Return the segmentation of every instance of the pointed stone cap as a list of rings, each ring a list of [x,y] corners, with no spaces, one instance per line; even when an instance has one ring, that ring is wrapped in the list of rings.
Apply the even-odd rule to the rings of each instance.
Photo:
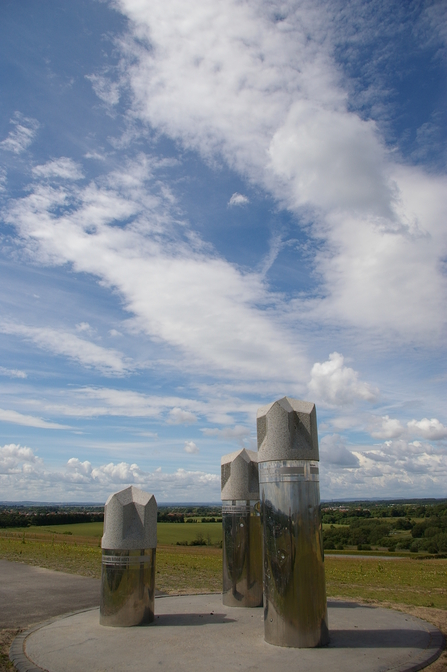
[[[257,461],[258,456],[256,452],[243,449],[224,455],[221,460],[221,500],[259,500],[259,495],[258,466]]]
[[[102,538],[101,547],[107,549],[136,550],[140,549],[153,548],[157,547],[157,504],[154,496],[135,487],[131,486],[123,490],[110,495],[105,505],[104,516],[104,534]]]
[[[318,436],[317,429],[316,409],[313,403],[285,397],[277,401],[257,409],[258,463],[273,460],[319,460]]]

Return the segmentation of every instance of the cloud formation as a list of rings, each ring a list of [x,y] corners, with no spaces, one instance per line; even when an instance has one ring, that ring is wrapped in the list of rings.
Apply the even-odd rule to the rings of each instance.
[[[5,139],[0,142],[0,148],[4,150],[9,151],[15,154],[19,154],[26,150],[33,141],[39,127],[39,122],[35,119],[26,117],[17,111],[10,120],[10,122],[13,126],[13,128]]]
[[[42,501],[49,498],[53,501],[67,501],[67,498],[78,498],[80,493],[94,502],[104,502],[111,492],[133,484],[154,493],[158,501],[197,501],[198,491],[203,501],[218,501],[220,489],[220,476],[206,472],[181,469],[171,472],[165,472],[159,468],[152,472],[141,469],[137,463],[111,462],[95,466],[88,460],[82,461],[73,457],[60,469],[49,469],[42,460],[35,455],[32,449],[13,444],[0,447],[0,483],[3,495],[11,501],[17,501],[18,495],[20,499],[32,499],[36,501]]]
[[[248,197],[239,193],[235,192],[231,197],[228,203],[229,207],[237,206],[241,206],[245,205],[249,203],[249,201]]]
[[[351,368],[344,365],[344,357],[336,352],[329,354],[329,360],[321,363],[318,362],[313,365],[311,372],[311,378],[308,387],[310,392],[315,398],[323,403],[336,406],[339,406],[352,403],[357,400],[375,401],[379,393],[377,389],[366,383],[360,380],[358,372]]]
[[[192,441],[185,441],[184,450],[186,453],[191,454],[198,454],[200,451],[197,445]]]
[[[197,418],[195,414],[189,411],[185,411],[178,407],[174,407],[169,413],[168,423],[173,424],[192,424],[197,422]]]
[[[243,425],[236,425],[220,428],[201,428],[201,431],[205,437],[214,437],[219,440],[231,444],[236,442],[239,446],[253,450],[257,450],[255,433],[253,429]],[[255,417],[253,413],[253,418]]]
[[[11,369],[1,366],[0,367],[0,375],[7,376],[11,378],[18,378],[23,379],[27,378],[27,374],[23,371],[18,369]]]
[[[150,191],[152,166],[143,161],[131,164],[122,172],[115,171],[107,177],[108,185],[92,183],[83,188],[52,189],[49,185],[37,184],[32,194],[13,203],[6,214],[6,219],[15,226],[40,261],[56,265],[70,263],[76,271],[92,274],[120,294],[128,311],[135,316],[134,327],[151,337],[173,347],[178,366],[193,368],[201,367],[224,376],[287,381],[294,386],[300,372],[304,373],[307,364],[300,345],[282,322],[281,315],[272,315],[258,306],[271,305],[272,300],[260,274],[244,272],[218,256],[204,254],[197,236],[184,240],[184,226],[179,230],[172,213],[170,196],[163,192],[157,195]],[[117,376],[129,369],[119,352],[104,349],[68,334],[57,334],[49,329],[16,327],[16,331],[63,354],[78,358],[82,363],[100,367]],[[114,225],[119,220],[130,223],[120,227]],[[63,207],[63,215],[56,214]],[[155,188],[160,191],[159,181]]]
[[[30,448],[14,444],[8,444],[0,448],[0,477],[5,474],[26,473],[30,473],[41,461],[33,452]]]
[[[323,467],[327,469],[327,465],[328,465],[340,468],[359,468],[359,458],[351,452],[346,446],[343,439],[340,435],[334,434],[324,436],[320,442],[320,460]]]
[[[60,157],[60,158],[50,161],[45,164],[36,166],[32,169],[32,173],[37,177],[48,178],[58,178],[66,180],[81,180],[84,176],[81,166],[68,157]]]
[[[107,376],[118,376],[125,375],[133,368],[128,360],[119,352],[112,349],[108,349],[86,340],[64,330],[47,327],[33,327],[4,320],[0,324],[0,333],[16,335],[32,342],[37,346],[56,355],[64,356],[76,361],[83,366],[96,368]]]
[[[442,424],[438,419],[434,418],[430,419],[424,418],[420,421],[412,420],[407,425],[410,432],[411,433],[430,441],[437,441],[447,438],[447,427]]]
[[[40,418],[34,416],[23,414],[13,410],[0,409],[0,421],[11,423],[19,425],[44,429],[70,429],[70,426],[52,422],[48,422]]]
[[[131,21],[129,34],[122,43],[124,76],[133,94],[133,112],[139,119],[206,157],[221,157],[248,180],[268,190],[277,200],[312,224],[310,234],[318,244],[314,262],[321,281],[322,298],[318,301],[297,300],[297,309],[323,321],[400,337],[405,342],[442,339],[446,326],[444,306],[447,298],[447,279],[441,270],[447,244],[445,228],[447,183],[445,175],[436,176],[419,166],[401,165],[389,151],[377,123],[352,110],[353,106],[334,55],[355,25],[340,25],[335,7],[303,1],[299,6],[281,5],[281,21],[269,4],[231,0],[211,7],[203,0],[195,0],[186,7],[179,0],[155,1],[150,6],[133,0],[121,0],[116,4]],[[351,11],[361,27],[363,19],[352,5]]]
[[[393,439],[398,438],[405,433],[405,428],[398,419],[389,417],[388,414],[382,417],[372,416],[370,426],[370,433],[373,438],[384,439]]]

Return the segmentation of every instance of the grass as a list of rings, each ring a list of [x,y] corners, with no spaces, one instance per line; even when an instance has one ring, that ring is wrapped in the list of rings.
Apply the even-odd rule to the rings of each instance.
[[[326,556],[325,564],[328,596],[341,596],[365,600],[384,600],[402,604],[447,609],[447,560],[388,556],[389,560],[370,557],[351,558],[338,554]],[[212,542],[219,542],[221,538],[221,526],[217,523],[178,524],[160,523],[158,534],[159,542],[157,550],[157,588],[167,592],[207,592],[221,589],[222,562],[220,549],[212,546],[176,546],[176,541],[183,537],[188,541],[193,541],[198,532],[209,536]],[[0,532],[0,558],[88,576],[100,578],[101,566],[101,551],[98,537],[56,534],[41,528],[29,528],[26,532],[4,531]],[[72,529],[81,527],[73,524]]]
[[[222,523],[166,523],[157,523],[157,536],[159,545],[173,545],[179,542],[190,542],[196,539],[201,534],[206,541],[208,545],[219,546],[222,540]]]
[[[365,601],[384,601],[401,604],[442,609],[447,609],[447,559],[429,559],[395,558],[386,561],[372,558],[347,558],[340,555],[325,558],[327,591],[329,596],[340,596],[358,599]]]
[[[220,592],[222,588],[222,553],[220,549],[205,547],[158,547],[156,561],[156,586],[159,590],[172,594]]]
[[[209,545],[219,545],[222,539],[222,523],[157,523],[157,530],[158,543],[161,545],[169,545],[184,541],[190,542],[197,538],[198,535],[202,535]],[[103,533],[103,523],[99,522],[93,522],[91,523],[83,523],[62,525],[34,526],[25,529],[25,534],[26,538],[39,537],[53,535],[68,537],[87,537],[99,541]],[[24,528],[15,528],[8,531],[23,535]]]
[[[188,547],[159,545],[157,549],[156,564],[156,585],[159,590],[169,593],[202,592],[218,592],[221,588],[221,577],[222,571],[221,550],[213,547]],[[97,578],[101,577],[101,549],[96,545],[81,544],[72,540],[32,539],[9,535],[0,537],[0,558],[80,575]]]

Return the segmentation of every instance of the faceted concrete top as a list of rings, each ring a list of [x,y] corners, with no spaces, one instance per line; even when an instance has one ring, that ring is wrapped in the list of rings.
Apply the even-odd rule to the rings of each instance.
[[[319,460],[317,425],[315,404],[285,397],[277,401],[258,409],[257,416],[258,462],[262,462],[274,460]]]
[[[259,499],[259,490],[257,456],[256,452],[243,449],[224,455],[221,460],[221,500],[255,500]]]
[[[157,547],[157,505],[154,495],[143,491],[133,486],[131,486],[121,491],[110,495],[105,505],[104,516],[104,533],[101,544],[102,548],[109,549],[136,550],[140,549],[153,548]]]

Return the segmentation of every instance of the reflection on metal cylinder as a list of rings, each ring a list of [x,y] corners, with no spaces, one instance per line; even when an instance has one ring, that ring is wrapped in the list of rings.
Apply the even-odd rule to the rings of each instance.
[[[223,605],[237,607],[257,607],[262,606],[263,600],[262,573],[262,534],[259,501],[242,500],[224,501],[222,508],[223,531]]]
[[[264,593],[264,633],[266,641],[275,645],[301,648],[327,645],[329,639],[321,526],[319,481],[319,456],[315,404],[285,397],[258,410],[257,418],[258,434],[258,467],[263,531]]]
[[[138,550],[103,549],[102,554],[101,596],[100,611],[100,624],[107,626],[131,626],[148,624],[154,620],[155,570],[156,548]]]
[[[263,462],[259,465],[261,502],[264,534],[264,602],[265,640],[272,644],[299,648],[321,646],[328,643],[327,609],[325,587],[324,561],[321,532],[318,472],[318,464],[304,461]]]
[[[257,454],[246,449],[242,449],[221,457],[221,486],[223,537],[223,604],[227,606],[244,607],[257,607],[262,606],[263,597],[262,582],[263,571],[262,566],[262,532],[260,516]]]

